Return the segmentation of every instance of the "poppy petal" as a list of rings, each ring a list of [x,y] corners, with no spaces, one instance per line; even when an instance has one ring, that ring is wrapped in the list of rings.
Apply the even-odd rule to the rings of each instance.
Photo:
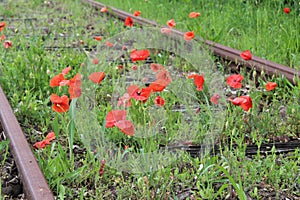
[[[115,123],[115,125],[124,133],[129,136],[133,136],[134,134],[134,128],[132,122],[128,120],[122,120]]]
[[[101,82],[105,77],[105,73],[103,72],[94,72],[90,74],[88,78],[93,82],[97,84],[100,84]]]
[[[269,91],[273,90],[277,87],[277,83],[275,82],[267,82],[266,85],[266,90]]]
[[[142,61],[147,59],[150,55],[150,52],[147,50],[138,50],[131,52],[130,57],[132,62],[138,61]]]
[[[125,120],[126,118],[126,110],[113,110],[109,112],[106,117],[106,128],[110,128],[115,126],[115,123],[121,120]]]
[[[251,60],[252,59],[252,55],[250,51],[251,50],[247,50],[243,52],[240,54],[240,57],[244,59],[245,60]]]

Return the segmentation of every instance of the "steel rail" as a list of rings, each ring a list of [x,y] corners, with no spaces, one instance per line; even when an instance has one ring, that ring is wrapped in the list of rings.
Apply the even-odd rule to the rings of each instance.
[[[203,42],[210,48],[214,55],[225,59],[231,63],[238,65],[244,66],[251,69],[255,69],[259,72],[264,72],[269,75],[283,75],[293,84],[298,84],[300,75],[300,71],[268,60],[254,56],[252,58],[250,61],[244,61],[239,55],[243,52],[214,42],[209,40],[205,40],[201,38],[196,38],[197,41]],[[134,23],[143,26],[161,27],[157,22],[145,19],[146,18],[132,16],[133,14],[120,10],[110,6],[109,5],[107,13],[124,21],[129,15],[133,20],[134,18]],[[84,3],[86,3],[96,8],[100,9],[107,6],[105,4],[91,0],[80,0]],[[184,36],[184,33],[180,31],[175,29],[171,29],[173,34],[182,37]]]
[[[27,199],[34,200],[53,200],[54,197],[36,160],[29,146],[21,128],[5,95],[0,85],[0,118],[3,129],[10,142],[10,149],[12,153],[16,163],[23,185],[25,194]]]

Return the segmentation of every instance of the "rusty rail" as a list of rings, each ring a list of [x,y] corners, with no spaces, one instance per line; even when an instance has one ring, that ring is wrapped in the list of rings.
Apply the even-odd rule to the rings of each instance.
[[[245,62],[240,56],[241,51],[214,42],[209,40],[205,40],[205,41],[201,38],[196,40],[203,42],[211,49],[215,56],[217,56],[226,59],[227,61],[236,65],[242,65],[246,67],[251,69],[255,69],[260,72],[263,71],[269,75],[284,75],[290,82],[294,84],[298,84],[300,75],[300,71],[286,66],[269,61],[255,56],[252,57],[252,60]],[[141,26],[145,26],[160,27],[155,21],[148,20],[143,18],[134,16],[130,13],[117,9],[113,7],[109,6],[108,13],[109,14],[122,20],[125,20],[129,16],[134,19],[134,23]],[[91,0],[80,0],[84,3],[88,3],[90,5],[100,9],[106,6],[105,4]],[[178,36],[183,37],[184,33],[176,29],[172,29],[173,33]]]
[[[3,129],[6,135],[10,141],[10,148],[15,159],[16,164],[21,177],[25,193],[27,199],[38,200],[53,200],[54,198],[53,194],[48,185],[30,148],[19,124],[7,99],[1,87],[0,88],[0,118]]]

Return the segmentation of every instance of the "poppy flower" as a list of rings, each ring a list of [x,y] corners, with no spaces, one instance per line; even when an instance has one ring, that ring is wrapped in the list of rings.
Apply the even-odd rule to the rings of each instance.
[[[115,126],[119,128],[121,131],[127,135],[132,136],[134,133],[134,128],[132,122],[128,120],[126,120],[126,110],[113,110],[109,112],[106,117],[106,128],[111,128]]]
[[[101,162],[101,165],[99,170],[99,174],[102,175],[104,174],[104,169],[106,161],[104,158]]]
[[[220,95],[219,94],[215,94],[210,98],[210,102],[211,102],[216,105],[217,105],[220,98]]]
[[[133,19],[132,18],[128,16],[125,20],[124,25],[127,26],[132,27],[133,25]]]
[[[62,73],[60,74],[59,74],[53,77],[50,81],[50,86],[53,87],[60,86],[60,84],[64,79],[65,81],[65,79]]]
[[[101,41],[102,40],[101,36],[94,36],[94,39],[97,41]]]
[[[93,61],[94,64],[98,64],[99,62],[100,61],[96,58],[94,58]]]
[[[171,28],[172,28],[176,26],[175,20],[173,19],[169,20],[167,22],[168,27]]]
[[[238,97],[232,100],[233,99],[229,99],[233,104],[237,106],[241,106],[245,111],[249,111],[250,108],[252,108],[252,101],[251,97],[247,96],[241,96],[239,97]]]
[[[275,82],[267,82],[266,85],[266,90],[269,91],[273,90],[277,87],[277,83]]]
[[[185,41],[189,41],[193,39],[195,36],[194,31],[189,31],[191,32],[186,32],[184,35],[184,39]]]
[[[114,127],[116,122],[118,121],[125,120],[126,118],[126,110],[112,110],[107,114],[106,119],[106,123],[105,127],[108,128]]]
[[[56,137],[55,133],[53,132],[51,132],[47,134],[46,139],[46,140],[51,141],[55,139]]]
[[[32,146],[37,149],[41,149],[46,147],[46,145],[51,144],[50,142],[56,138],[54,137],[56,137],[54,132],[52,132],[48,133],[48,134],[44,140],[37,142]]]
[[[6,36],[5,35],[1,35],[0,42],[6,39]]]
[[[136,11],[132,14],[137,17],[138,16],[140,16],[141,12],[142,11]]]
[[[163,68],[161,68],[163,69],[159,71],[156,75],[156,79],[159,80],[163,81],[165,86],[166,86],[172,82],[172,79],[168,71]]]
[[[155,104],[158,106],[163,106],[165,103],[165,101],[162,97],[158,96],[155,98]]]
[[[4,48],[6,49],[12,47],[12,42],[8,40],[7,39],[4,43]]]
[[[43,149],[47,146],[45,145],[52,144],[47,140],[43,140],[38,142],[37,142],[32,146],[36,149]]]
[[[284,13],[289,14],[290,12],[290,8],[286,7],[283,9]]]
[[[129,94],[127,93],[126,93],[121,97],[119,99],[117,105],[118,106],[130,107],[131,106],[131,102],[130,100],[131,98]]]
[[[130,55],[131,61],[133,62],[146,60],[150,55],[150,52],[147,50],[136,50],[130,53]]]
[[[60,113],[62,113],[68,111],[69,107],[69,98],[65,95],[61,96],[61,97],[55,94],[52,94],[50,98],[50,100],[53,104],[52,109],[57,112]]]
[[[134,134],[134,128],[132,122],[128,120],[120,120],[122,121],[117,121],[115,124],[115,126],[119,128],[122,132],[129,136],[135,135]]]
[[[240,57],[244,59],[245,60],[251,60],[252,59],[252,55],[250,51],[251,50],[245,50],[247,51],[243,51],[240,55]]]
[[[132,70],[137,70],[138,66],[136,65],[134,65],[130,68],[132,68]]]
[[[149,88],[151,88],[152,92],[160,92],[164,90],[168,84],[164,80],[160,79],[156,80],[151,83],[150,82]]]
[[[70,71],[72,68],[70,65],[69,67],[67,67],[62,70],[62,74],[65,75],[67,75]]]
[[[100,10],[100,12],[104,13],[107,12],[107,7],[102,7]]]
[[[106,42],[106,46],[108,47],[112,47],[114,45],[110,42]]]
[[[235,74],[228,76],[226,79],[227,84],[231,87],[235,89],[238,89],[242,87],[242,83],[240,82],[245,78],[242,75],[238,74]]]
[[[0,32],[5,28],[6,24],[6,22],[0,22]]]
[[[151,62],[150,67],[153,72],[157,72],[161,70],[163,67],[162,65],[154,63],[152,63]]]
[[[203,75],[199,75],[195,73],[192,74],[187,77],[190,78],[194,79],[194,84],[195,84],[197,88],[195,88],[199,91],[202,91],[204,83],[204,77]]]
[[[97,84],[100,84],[101,82],[105,77],[105,73],[103,72],[94,72],[90,74],[88,78],[93,82]]]
[[[200,16],[200,13],[198,12],[191,12],[189,15],[190,18],[196,18]]]
[[[117,68],[119,70],[123,70],[124,69],[123,65],[118,65]]]
[[[80,74],[76,74],[72,79],[70,79],[69,85],[69,89],[70,99],[72,99],[80,97],[82,91],[81,89],[81,85],[82,81],[81,80],[81,76]]]
[[[169,28],[161,28],[161,33],[164,34],[170,34],[172,30]]]
[[[145,103],[151,94],[152,90],[150,87],[142,88],[141,91],[137,85],[132,85],[128,87],[127,92],[130,96],[130,97],[143,102],[144,103]]]

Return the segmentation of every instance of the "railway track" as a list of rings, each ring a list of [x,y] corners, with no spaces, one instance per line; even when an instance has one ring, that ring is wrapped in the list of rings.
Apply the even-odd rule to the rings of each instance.
[[[21,175],[22,182],[27,199],[46,200],[54,199],[53,194],[49,187],[27,142],[22,130],[6,97],[1,87],[0,88],[0,120],[5,134],[10,141],[10,149],[17,165],[18,170]],[[213,53],[231,66],[237,67],[241,66],[262,71],[269,75],[284,75],[292,84],[298,84],[300,72],[294,69],[254,56],[251,61],[245,62],[240,57],[241,51],[219,44],[207,40],[205,41],[198,37],[198,42],[204,42],[211,49]],[[300,142],[296,140],[285,143],[280,142],[271,144],[263,144],[259,147],[256,145],[248,145],[245,154],[250,156],[258,153],[265,154],[271,153],[274,146],[277,153],[283,153],[295,151],[295,149],[300,148]],[[135,23],[141,26],[147,26],[160,27],[160,25],[155,22],[139,17],[135,17],[131,14],[111,7],[108,13],[112,16],[124,21],[127,16],[133,17]],[[173,146],[168,148],[178,150],[184,150],[190,153],[192,156],[197,157],[198,153],[202,147],[195,145],[185,145],[181,146]],[[89,46],[81,47],[77,45],[73,46],[54,46],[45,46],[45,49],[51,50],[75,48],[91,50],[96,48],[93,46]],[[93,6],[98,9],[100,9],[105,6],[104,4],[90,0],[82,0],[82,3]],[[180,31],[172,29],[173,33],[178,36],[183,37],[184,33]],[[216,152],[221,150],[220,146],[215,146]],[[16,21],[21,20],[17,17],[11,19]],[[36,18],[31,18],[27,20],[39,20]],[[24,37],[31,37],[30,34]],[[48,30],[46,26],[43,30]]]

